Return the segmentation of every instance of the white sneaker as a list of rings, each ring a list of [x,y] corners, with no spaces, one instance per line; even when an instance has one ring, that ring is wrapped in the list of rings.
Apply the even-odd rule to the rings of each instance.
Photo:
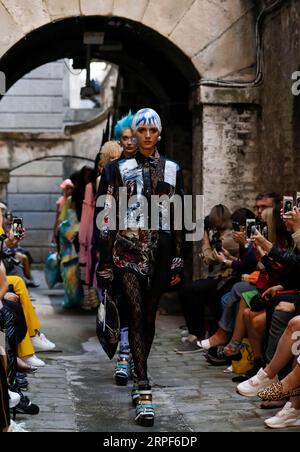
[[[9,390],[8,392],[9,394],[9,408],[12,409],[16,407],[20,402],[21,401],[21,397],[18,393],[14,392],[13,392]]]
[[[199,342],[201,343],[199,345],[203,350],[208,351],[211,347],[211,345],[209,339],[206,339]]]
[[[34,348],[36,352],[46,352],[54,350],[56,346],[55,345],[55,344],[49,341],[48,340],[45,336],[45,335],[41,333],[41,334],[31,338],[31,341]]]
[[[187,336],[183,336],[181,337],[181,341],[182,343],[193,342],[197,341],[197,337],[193,335],[189,334]]]
[[[8,432],[16,433],[25,432],[29,432],[25,429],[25,425],[24,423],[18,424],[13,421],[10,421],[10,426]]]
[[[258,373],[253,377],[246,381],[241,383],[237,386],[237,392],[241,395],[245,396],[246,397],[253,397],[257,396],[258,392],[263,389],[265,389],[265,388],[273,383],[278,381],[278,379],[276,376],[274,379],[270,379],[267,375],[263,369],[260,369]]]
[[[297,409],[293,408],[291,402],[287,402],[286,404],[281,411],[276,414],[275,416],[265,420],[265,425],[270,428],[277,429],[285,428],[286,427],[293,427],[300,426],[300,410],[295,410]]]
[[[44,362],[35,355],[31,355],[33,356],[29,356],[21,359],[25,362],[25,363],[33,367],[44,367],[46,366],[45,362]]]
[[[45,335],[46,334],[40,333],[40,336],[44,342],[45,341],[50,347],[51,345],[52,349],[56,348],[56,344],[47,339]]]

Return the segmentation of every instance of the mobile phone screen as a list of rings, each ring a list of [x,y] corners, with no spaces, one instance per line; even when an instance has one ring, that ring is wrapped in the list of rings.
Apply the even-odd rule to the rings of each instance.
[[[251,220],[247,220],[246,225],[246,238],[247,240],[251,240],[252,236],[255,235],[256,231],[256,220],[254,219],[249,219]]]
[[[24,231],[23,226],[23,222],[22,218],[14,218],[13,221],[13,233],[15,237],[21,237],[23,235]]]

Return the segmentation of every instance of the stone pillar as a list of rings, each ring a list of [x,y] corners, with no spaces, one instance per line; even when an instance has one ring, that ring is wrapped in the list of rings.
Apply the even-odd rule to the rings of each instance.
[[[191,94],[190,107],[193,113],[193,195],[203,194],[204,198],[204,209],[203,216],[207,215],[213,206],[220,203],[227,205],[232,210],[241,207],[252,208],[256,194],[260,189],[260,174],[257,131],[259,104],[259,91],[255,88],[234,89],[230,88],[217,88],[200,86]],[[198,277],[201,271],[199,267],[199,252],[201,243],[197,242],[194,246],[194,277]]]
[[[7,185],[9,182],[9,171],[7,170],[0,170],[0,201],[7,202]]]
[[[196,199],[196,196],[203,195],[203,112],[202,105],[194,105],[192,112],[193,112],[193,138],[192,161],[192,175],[193,187],[194,203]],[[199,254],[201,250],[201,242],[198,241],[193,243],[193,273],[194,279],[200,278],[201,272]],[[194,221],[197,220],[195,208],[194,210]]]
[[[10,147],[7,141],[3,141],[0,133],[0,201],[7,202],[7,184],[9,183],[10,165]]]

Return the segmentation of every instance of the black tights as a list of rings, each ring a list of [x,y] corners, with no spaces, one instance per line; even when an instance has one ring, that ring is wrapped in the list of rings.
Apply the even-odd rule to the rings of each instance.
[[[129,304],[130,311],[129,330],[129,341],[138,380],[144,384],[149,384],[148,376],[147,364],[155,334],[155,323],[159,300],[159,296],[153,294],[147,287],[145,282],[134,273],[125,272],[121,277],[124,292]]]

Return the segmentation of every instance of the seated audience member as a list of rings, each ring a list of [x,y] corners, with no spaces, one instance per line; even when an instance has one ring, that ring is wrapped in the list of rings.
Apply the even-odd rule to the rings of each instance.
[[[205,309],[206,305],[210,311],[213,319],[213,328],[215,333],[217,323],[220,319],[222,313],[220,300],[222,296],[229,291],[236,280],[230,277],[232,274],[232,270],[225,267],[217,258],[214,250],[222,251],[223,247],[229,252],[231,256],[238,257],[239,251],[239,246],[234,240],[232,236],[232,225],[230,212],[224,205],[217,205],[212,210],[206,222],[201,256],[206,267],[202,279],[185,284],[181,291],[181,295],[183,311],[190,336],[175,350],[179,354],[192,353],[200,350],[197,345],[197,341],[204,339],[206,334]]]

